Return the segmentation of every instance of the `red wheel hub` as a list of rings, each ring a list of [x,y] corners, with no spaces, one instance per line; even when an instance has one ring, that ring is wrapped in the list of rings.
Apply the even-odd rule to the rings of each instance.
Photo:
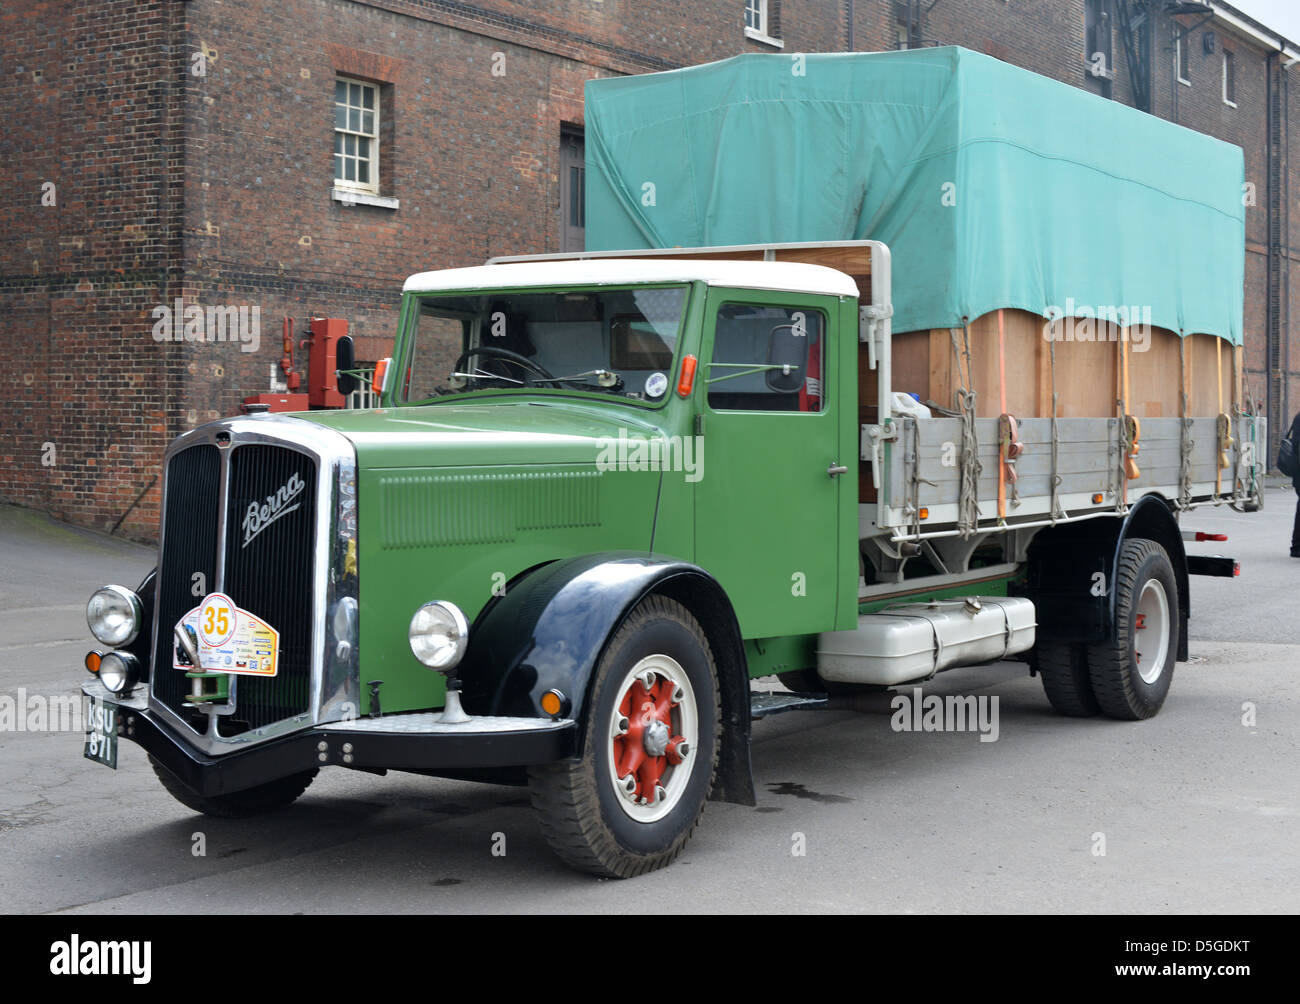
[[[635,679],[621,698],[617,714],[627,719],[627,732],[612,738],[613,760],[618,778],[634,780],[625,790],[630,799],[652,804],[656,801],[666,770],[683,761],[685,738],[673,732],[672,712],[678,703],[672,699],[677,689],[672,682],[656,675],[648,688],[640,677]]]

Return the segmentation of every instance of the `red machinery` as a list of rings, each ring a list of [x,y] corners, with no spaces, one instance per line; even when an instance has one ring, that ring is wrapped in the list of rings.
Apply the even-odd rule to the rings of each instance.
[[[313,409],[344,408],[345,396],[339,392],[337,377],[337,347],[339,339],[347,335],[348,323],[345,319],[316,317],[310,320],[310,336],[299,345],[309,349],[308,392],[299,392],[300,376],[294,369],[293,318],[285,317],[283,328],[283,354],[280,367],[285,376],[285,390],[259,393],[244,399],[244,411],[267,409],[273,412],[302,411]]]

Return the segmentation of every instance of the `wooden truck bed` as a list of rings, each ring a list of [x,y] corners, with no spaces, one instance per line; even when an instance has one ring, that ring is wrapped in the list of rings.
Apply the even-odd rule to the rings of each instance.
[[[1242,350],[1216,337],[1197,333],[1179,334],[1153,326],[1136,335],[1105,319],[1084,325],[1066,318],[1054,322],[1011,308],[974,318],[961,328],[888,333],[887,363],[873,366],[865,320],[859,357],[859,422],[862,432],[859,502],[860,537],[897,541],[981,534],[1121,513],[1143,494],[1156,492],[1179,508],[1245,503],[1258,497],[1264,467],[1265,421],[1249,413],[1242,381]],[[872,257],[881,246],[870,240],[572,253],[546,256],[555,259],[624,257],[790,261],[834,267],[855,279],[863,308],[873,306],[873,279],[877,298],[887,301],[890,266],[886,255],[878,267]],[[925,404],[960,413],[963,392],[973,391],[973,442],[981,471],[962,510],[963,419],[935,413],[930,419],[893,416],[897,439],[878,442],[882,372],[890,390],[914,394]],[[1016,416],[1022,452],[1015,466],[1015,487],[1003,471],[1003,505],[999,505],[998,415]],[[1123,414],[1138,420],[1137,477],[1127,478]]]

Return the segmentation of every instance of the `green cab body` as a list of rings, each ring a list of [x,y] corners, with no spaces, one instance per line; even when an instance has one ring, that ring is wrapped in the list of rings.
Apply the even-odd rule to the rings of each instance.
[[[707,797],[754,804],[749,758],[752,677],[814,668],[818,635],[857,623],[858,295],[849,275],[810,263],[627,261],[503,264],[419,275],[407,280],[394,352],[376,408],[254,415],[209,424],[180,437],[165,457],[159,571],[147,584],[149,620],[133,643],[134,679],[117,692],[94,680],[82,689],[148,753],[166,788],[185,804],[211,814],[244,815],[297,797],[322,765],[531,784],[547,825],[595,799],[580,819],[605,828],[575,849],[568,824],[547,832],[562,858],[597,874],[634,875],[678,854]],[[239,648],[247,624],[268,648]]]

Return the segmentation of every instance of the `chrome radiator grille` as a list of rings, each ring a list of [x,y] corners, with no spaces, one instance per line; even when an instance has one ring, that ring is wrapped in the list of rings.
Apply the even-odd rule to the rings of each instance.
[[[151,682],[153,697],[198,733],[208,732],[208,713],[185,706],[192,682],[172,665],[172,630],[178,620],[210,591],[223,591],[241,608],[256,614],[280,632],[280,656],[276,677],[233,676],[234,712],[220,717],[220,736],[228,737],[308,713],[311,709],[313,607],[317,551],[315,537],[319,469],[313,456],[286,445],[236,444],[223,448],[205,443],[180,450],[168,462],[163,510],[163,535],[157,597],[158,625]],[[224,508],[224,530],[218,521]]]

